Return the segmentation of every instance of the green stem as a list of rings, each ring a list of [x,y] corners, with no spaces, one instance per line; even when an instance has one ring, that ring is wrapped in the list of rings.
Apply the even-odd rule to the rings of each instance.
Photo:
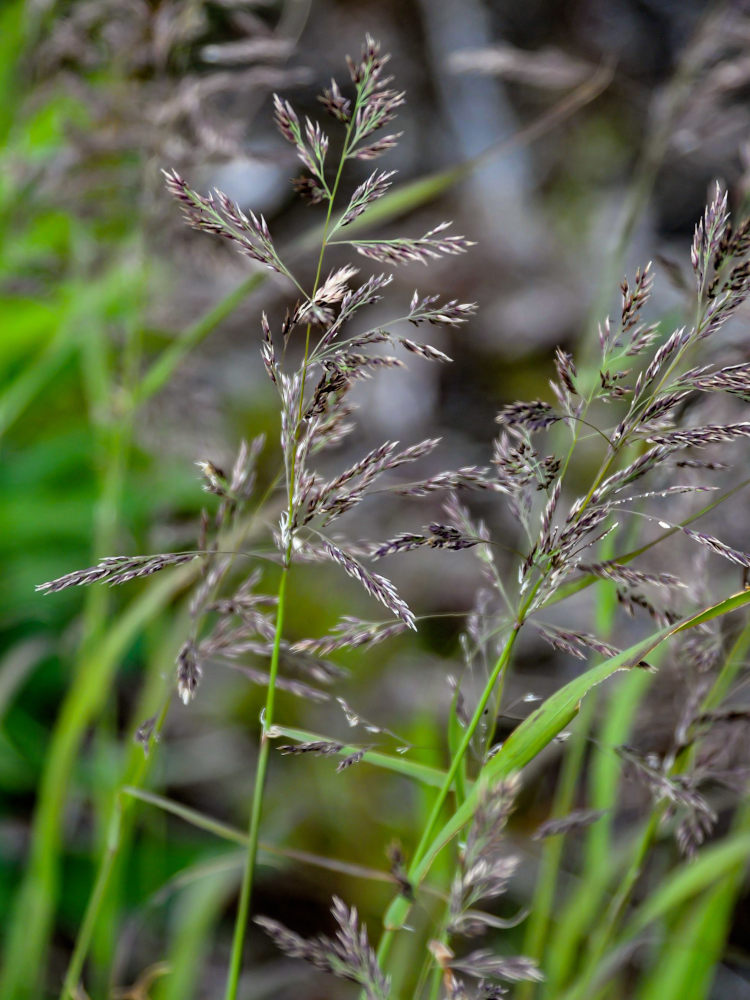
[[[641,835],[632,859],[616,893],[591,938],[586,959],[586,967],[582,977],[575,985],[583,990],[583,995],[588,996],[588,987],[593,979],[612,936],[626,907],[633,889],[640,875],[647,853],[656,835],[664,810],[664,806],[657,806],[652,813]]]
[[[432,972],[432,976],[428,1000],[438,1000],[443,982],[443,970],[436,961]],[[437,939],[441,944],[448,945],[448,936],[447,931],[443,930]]]
[[[558,835],[545,841],[542,851],[537,884],[527,925],[523,951],[526,956],[539,962],[543,955],[554,908],[555,897],[565,841],[564,836]],[[573,808],[578,779],[581,773],[590,728],[592,724],[597,704],[596,697],[591,697],[585,701],[577,722],[575,733],[565,756],[556,793],[552,816],[558,818],[565,816]],[[528,1000],[537,993],[538,986],[528,981],[519,984],[517,1000]]]
[[[412,862],[412,868],[414,871],[426,853],[445,801],[456,777],[460,765],[483,716],[490,697],[509,660],[516,638],[521,626],[518,622],[514,627],[504,648],[494,667],[461,742],[454,756],[443,784],[437,796]]]
[[[275,700],[275,684],[278,671],[285,606],[288,566],[283,566],[278,593],[278,605],[275,634],[269,674],[269,679],[261,739],[254,786],[245,866],[239,904],[235,924],[228,979],[225,995],[226,1000],[236,1000],[240,975],[244,940],[246,932],[257,857],[261,814],[270,745],[267,733],[272,724]]]
[[[104,855],[99,866],[95,883],[89,899],[84,917],[66,973],[61,993],[60,1000],[77,997],[84,962],[88,953],[97,924],[98,919],[120,851],[124,818],[135,802],[134,798],[123,795],[123,786],[117,792],[109,819]],[[149,750],[155,744],[163,727],[168,710],[172,690],[164,700],[149,741]],[[140,757],[135,773],[127,784],[138,786],[142,783],[151,759],[144,752]]]
[[[297,456],[297,439],[303,418],[305,385],[310,355],[311,324],[307,324],[295,438],[287,473],[288,511],[290,533],[279,585],[275,635],[271,658],[267,694],[251,809],[245,867],[235,924],[229,970],[225,996],[226,1000],[236,1000],[242,961],[242,955],[249,914],[257,856],[264,791],[270,748],[268,733],[274,721],[275,688],[279,664],[288,576],[292,553],[292,529],[294,486]],[[313,300],[319,286],[334,204],[348,152],[352,129],[359,101],[359,94],[347,132],[334,183],[331,189],[311,297]]]
[[[314,298],[319,286],[324,256],[327,246],[334,203],[339,187],[344,165],[347,159],[354,122],[360,105],[360,91],[358,90],[355,105],[346,131],[343,148],[336,175],[328,200],[328,206],[311,298]],[[306,378],[310,354],[310,339],[312,324],[308,323],[306,330],[305,349],[302,370],[302,375],[300,393],[300,404],[298,416],[298,424],[302,419],[303,406]],[[293,474],[289,483],[291,504],[291,491],[293,487]],[[293,469],[296,452],[293,458],[292,469]]]
[[[258,849],[261,814],[270,747],[268,731],[273,724],[275,697],[275,688],[281,648],[287,579],[291,560],[291,539],[287,548],[279,585],[275,635],[270,664],[266,703],[252,799],[245,866],[234,930],[228,977],[225,995],[226,1000],[236,1000],[242,963],[242,955],[249,914]],[[342,156],[327,214],[312,295],[314,297],[320,278],[328,228],[332,214],[333,196],[338,185],[344,160]],[[311,327],[308,323],[302,372],[298,426],[302,419],[305,380],[308,364]],[[293,495],[297,450],[295,445],[288,472],[288,514],[291,522],[293,514]]]

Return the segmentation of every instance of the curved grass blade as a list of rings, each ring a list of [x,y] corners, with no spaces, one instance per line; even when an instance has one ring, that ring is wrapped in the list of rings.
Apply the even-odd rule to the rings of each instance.
[[[696,904],[677,914],[677,920],[670,929],[667,940],[659,942],[652,967],[646,974],[645,982],[638,993],[638,1000],[662,1000],[666,997],[689,997],[693,1000],[704,1000],[708,993],[724,948],[735,894],[732,890],[736,881],[732,875],[728,875],[712,888]]]
[[[173,598],[198,572],[190,563],[169,576],[154,580],[124,611],[101,640],[90,651],[81,664],[63,702],[47,753],[45,770],[39,788],[27,870],[14,903],[13,917],[9,922],[10,931],[5,943],[5,960],[0,981],[0,996],[23,996],[29,967],[42,967],[54,908],[58,897],[59,877],[58,863],[65,801],[75,760],[88,725],[96,716],[110,689],[112,676],[129,646],[147,622],[170,602]]]
[[[750,832],[745,830],[718,843],[705,848],[692,860],[682,864],[652,892],[636,911],[623,934],[623,940],[637,936],[653,922],[675,911],[701,892],[714,886],[722,878],[745,866],[750,860]]]
[[[177,817],[194,826],[227,841],[246,847],[248,840],[247,834],[242,830],[216,820],[191,808],[160,795],[125,785],[122,790],[124,794],[154,806]],[[352,877],[393,884],[393,877],[389,873],[351,862],[326,857],[309,852],[292,848],[287,848],[259,841],[260,852],[275,858],[297,862]],[[236,854],[236,870],[241,870],[244,855]]]
[[[673,913],[677,913],[700,893],[710,891],[724,880],[741,875],[750,859],[750,832],[743,831],[717,844],[704,848],[695,859],[683,864],[662,881],[636,911],[620,937],[612,946],[596,971],[588,970],[567,990],[560,996],[559,1000],[585,1000],[596,995],[596,989],[603,987],[614,972],[612,960],[620,956],[626,958],[634,946],[651,924]],[[713,894],[708,897],[710,906]]]
[[[733,595],[673,625],[661,629],[615,656],[600,663],[566,685],[550,697],[514,730],[500,751],[489,761],[464,802],[436,836],[413,875],[412,882],[418,886],[426,875],[436,856],[470,820],[476,810],[483,790],[487,785],[521,769],[542,752],[575,717],[586,694],[617,672],[631,668],[671,636],[750,604],[750,591],[744,591]],[[383,919],[386,928],[391,930],[401,928],[409,910],[408,900],[396,898]]]

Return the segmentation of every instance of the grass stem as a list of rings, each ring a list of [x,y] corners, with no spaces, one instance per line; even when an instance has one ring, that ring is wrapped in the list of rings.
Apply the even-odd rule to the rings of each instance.
[[[270,667],[266,702],[263,716],[261,740],[254,784],[245,867],[235,924],[229,970],[225,996],[226,1000],[236,1000],[241,969],[243,948],[246,933],[256,865],[263,798],[270,746],[267,731],[273,723],[275,696],[275,683],[278,672],[288,576],[288,567],[284,566],[282,570],[278,593],[278,604],[275,635]]]
[[[116,794],[109,819],[104,853],[97,872],[96,878],[63,983],[60,1000],[68,1000],[77,997],[84,964],[97,926],[98,917],[105,899],[121,848],[124,819],[136,801],[120,788]],[[150,748],[157,741],[167,716],[170,696],[164,700],[157,717],[149,743]],[[148,768],[150,759],[144,752],[140,757],[136,770],[128,783],[136,787],[142,783]]]

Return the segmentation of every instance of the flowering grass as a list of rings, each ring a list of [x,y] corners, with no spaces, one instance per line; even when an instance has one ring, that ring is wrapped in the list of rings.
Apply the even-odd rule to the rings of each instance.
[[[694,582],[707,557],[746,570],[750,555],[697,522],[730,501],[737,484],[727,485],[750,427],[741,417],[750,392],[750,366],[732,356],[721,337],[750,292],[750,223],[730,223],[727,193],[718,188],[698,225],[691,251],[693,283],[690,320],[672,330],[647,316],[654,278],[650,264],[621,284],[619,311],[599,324],[596,363],[579,361],[561,347],[550,361],[550,397],[499,406],[495,441],[485,463],[403,479],[404,468],[438,453],[441,441],[384,442],[333,473],[325,457],[357,430],[353,398],[361,381],[389,378],[406,363],[451,364],[448,354],[423,339],[424,326],[465,329],[477,304],[417,291],[384,322],[381,302],[390,305],[392,269],[477,251],[443,222],[417,237],[347,238],[347,228],[388,195],[394,172],[376,169],[345,198],[346,168],[388,154],[401,135],[390,130],[405,95],[394,88],[378,44],[368,36],[345,85],[332,82],[319,101],[340,134],[337,140],[279,96],[274,102],[276,124],[304,166],[294,188],[325,215],[309,290],[276,245],[264,217],[245,212],[220,191],[202,195],[172,169],[165,183],[189,223],[278,275],[294,298],[280,324],[258,317],[260,362],[278,400],[278,441],[241,442],[231,469],[196,455],[209,500],[192,549],[137,557],[113,556],[38,586],[45,593],[164,574],[164,592],[190,587],[186,626],[169,689],[154,687],[155,710],[137,731],[137,756],[117,796],[97,877],[63,983],[62,998],[86,996],[86,966],[133,804],[148,801],[243,847],[242,874],[224,988],[226,1000],[254,994],[241,971],[262,930],[282,952],[359,987],[367,1000],[520,996],[559,998],[648,996],[689,982],[689,964],[675,942],[727,917],[750,845],[746,809],[735,810],[733,831],[718,837],[715,788],[744,789],[743,766],[717,753],[716,732],[740,733],[748,714],[731,699],[748,643],[747,629],[721,632],[718,623],[750,602],[741,580],[707,597]],[[390,845],[388,869],[364,871],[394,892],[378,928],[366,928],[357,910],[334,896],[335,935],[305,936],[254,909],[270,757],[335,757],[337,773],[369,765],[409,779],[425,792],[405,846]],[[429,548],[475,556],[476,594],[454,670],[440,767],[420,762],[416,745],[335,695],[344,673],[335,656],[368,649],[419,627],[419,619],[379,563]],[[218,666],[228,664],[265,689],[246,835],[142,789],[175,694],[189,708]],[[288,637],[291,578],[306,564],[337,569],[371,599],[375,621],[347,614],[323,636]],[[650,679],[670,658],[678,665],[684,696],[676,725],[658,754],[624,742]],[[545,643],[574,666],[568,681],[546,696],[529,694],[535,708],[506,732],[509,678],[518,671],[523,642]],[[552,811],[534,829],[542,854],[519,853],[512,837],[512,811],[539,768],[562,756]],[[634,840],[616,844],[612,787],[585,761],[588,738],[606,759],[613,784],[628,780],[643,790],[644,821]],[[400,496],[429,511],[416,528],[376,540],[351,534],[363,504],[386,505]],[[336,699],[356,739],[347,741],[285,724],[276,695],[283,690],[308,707]],[[567,622],[564,602],[583,596],[618,609],[627,626],[585,629]],[[579,892],[561,889],[564,837],[591,837]],[[640,877],[664,830],[673,835],[678,855],[644,898],[639,898]],[[538,880],[529,914],[505,916],[502,905],[524,868]],[[625,707],[612,700],[596,737],[590,710],[601,684],[620,673]],[[693,982],[684,996],[708,996],[710,961]],[[258,463],[271,449],[279,471],[265,483]],[[327,253],[347,247],[352,259],[328,270]],[[637,994],[619,980],[625,969],[639,984]],[[119,648],[116,627],[108,638],[112,664]],[[709,956],[715,962],[725,937],[717,935]],[[592,793],[575,801],[591,771]],[[386,269],[359,277],[362,262]],[[316,858],[311,863],[335,869],[337,858]],[[666,939],[666,961],[655,961]]]

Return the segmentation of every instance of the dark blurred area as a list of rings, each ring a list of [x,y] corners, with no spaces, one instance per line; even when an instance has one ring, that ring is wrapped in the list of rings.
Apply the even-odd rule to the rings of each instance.
[[[380,41],[407,102],[399,114],[400,145],[381,162],[403,186],[430,177],[434,194],[414,199],[377,233],[419,235],[445,219],[478,244],[467,255],[401,269],[369,323],[384,322],[415,290],[480,303],[477,315],[463,328],[435,331],[431,342],[455,359],[450,366],[418,364],[357,386],[360,426],[324,468],[337,471],[388,437],[406,445],[433,435],[444,440],[423,466],[426,473],[489,462],[497,409],[513,399],[548,398],[555,346],[589,357],[598,321],[617,305],[621,276],[654,259],[653,314],[677,325],[686,306],[690,240],[716,179],[722,181],[739,216],[750,197],[750,5],[689,0],[400,0],[396,2],[188,0],[30,0],[0,9],[0,299],[4,315],[0,391],[0,625],[0,913],[8,942],[28,870],[49,876],[45,996],[56,996],[89,896],[110,800],[143,751],[132,740],[164,675],[169,675],[186,626],[185,591],[138,582],[118,588],[36,595],[33,586],[108,555],[159,552],[194,546],[204,497],[194,462],[230,465],[241,439],[267,434],[259,478],[268,487],[279,463],[277,402],[259,361],[261,310],[277,325],[295,296],[277,275],[244,292],[254,266],[209,236],[189,230],[165,190],[161,170],[176,169],[200,192],[217,186],[247,210],[260,211],[306,287],[311,285],[317,259],[304,242],[321,224],[320,209],[300,202],[290,184],[300,165],[272,123],[271,94],[283,94],[303,114],[321,116],[316,96],[371,33]],[[225,843],[175,817],[139,802],[116,878],[116,894],[92,947],[90,996],[105,996],[110,975],[121,986],[167,956],[191,955],[190,974],[164,977],[147,997],[220,996],[240,870]],[[340,659],[353,672],[334,693],[417,748],[425,762],[444,766],[442,734],[465,621],[478,585],[471,553],[428,552],[388,563],[388,573],[422,621],[418,635]],[[395,837],[410,847],[413,809],[423,808],[426,791],[362,766],[336,775],[331,761],[273,756],[261,839],[387,871],[386,847]],[[148,786],[223,823],[246,827],[263,693],[238,672],[216,667],[189,708],[173,705]],[[332,891],[355,903],[374,929],[393,888],[267,855],[254,908],[308,935],[326,926]],[[344,613],[373,614],[366,598],[340,575],[302,566],[293,580],[289,638],[321,635]],[[514,913],[528,904],[539,854],[528,834],[547,816],[563,748],[527,777],[510,833],[524,862],[504,906]],[[520,646],[498,732],[501,739],[528,710],[524,695],[547,696],[579,666],[530,635]],[[247,996],[330,998],[353,994],[255,942],[248,965]],[[670,665],[656,679],[631,741],[659,753],[681,712],[678,670]],[[440,499],[366,506],[346,523],[351,536],[377,540],[440,517]],[[731,951],[714,981],[713,1000],[748,997],[747,900],[737,907]],[[336,701],[311,705],[284,694],[280,711],[287,724],[347,740],[347,719]],[[509,547],[497,560],[513,565],[516,526],[496,496],[464,498]],[[749,548],[742,494],[719,522],[726,543]],[[748,361],[747,316],[738,315],[725,334],[737,360]],[[625,832],[636,819],[644,796],[626,783],[618,823]],[[686,574],[709,587],[712,572],[687,549],[677,557]],[[593,610],[585,593],[565,607],[574,625],[591,629]],[[347,194],[371,172],[363,162],[345,180]],[[566,859],[567,887],[576,885],[576,849]],[[744,753],[741,737],[722,748],[733,761]]]

